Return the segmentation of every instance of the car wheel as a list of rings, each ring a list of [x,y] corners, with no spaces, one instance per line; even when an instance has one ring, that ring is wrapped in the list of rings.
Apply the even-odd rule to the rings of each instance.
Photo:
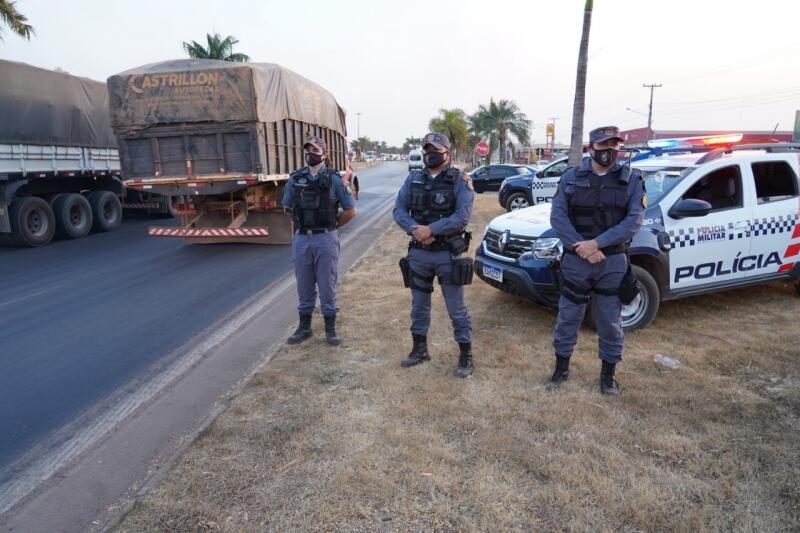
[[[38,197],[29,196],[15,199],[9,207],[9,214],[11,226],[11,238],[15,243],[33,247],[47,245],[52,239],[55,232],[55,216],[48,202]]]
[[[113,193],[109,191],[94,191],[88,195],[88,200],[91,206],[94,217],[94,222],[93,229],[97,232],[106,232],[115,230],[120,227],[122,220],[122,208],[118,197]]]
[[[506,203],[506,207],[507,211],[512,211],[528,207],[530,206],[527,196],[523,193],[513,193],[508,199]]]
[[[56,226],[56,233],[59,237],[73,239],[81,238],[89,234],[93,224],[92,210],[89,203],[85,197],[79,194],[73,193],[59,194],[52,202],[52,208],[55,216]]]
[[[644,269],[636,265],[632,265],[632,271],[642,286],[642,290],[633,302],[622,307],[621,318],[622,327],[626,331],[630,331],[644,328],[651,323],[657,314],[660,303],[660,293],[656,282],[652,275]],[[587,308],[586,321],[589,326],[596,328],[594,301],[593,300]]]

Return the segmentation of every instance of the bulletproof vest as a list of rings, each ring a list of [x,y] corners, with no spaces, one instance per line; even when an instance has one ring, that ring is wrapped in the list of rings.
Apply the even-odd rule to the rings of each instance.
[[[585,239],[594,239],[605,231],[621,222],[627,214],[628,192],[628,183],[617,178],[624,172],[628,174],[627,168],[619,169],[619,173],[610,173],[603,176],[598,176],[588,171],[582,170],[576,171],[574,181],[572,181],[568,198],[569,217],[577,232]]]
[[[448,168],[433,179],[425,173],[415,173],[413,176],[408,197],[407,208],[411,217],[419,224],[428,225],[440,219],[445,218],[453,214],[455,210],[456,200],[455,188],[459,173],[456,169]]]
[[[336,217],[338,210],[338,200],[331,195],[331,178],[326,169],[319,174],[317,179],[312,180],[306,172],[293,176],[292,205],[292,214],[296,230],[336,229]]]

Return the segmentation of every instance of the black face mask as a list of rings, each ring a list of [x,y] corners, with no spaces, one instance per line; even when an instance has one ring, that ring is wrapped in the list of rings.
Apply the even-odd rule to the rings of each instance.
[[[426,166],[427,167],[432,169],[441,166],[445,161],[445,154],[438,152],[428,152],[424,154],[423,159]]]
[[[592,159],[602,167],[610,167],[616,162],[617,158],[617,150],[613,148],[609,148],[605,149],[599,150],[594,150],[594,153],[592,155]]]
[[[305,159],[308,165],[313,167],[321,164],[323,160],[323,156],[318,154],[307,152],[305,155]]]

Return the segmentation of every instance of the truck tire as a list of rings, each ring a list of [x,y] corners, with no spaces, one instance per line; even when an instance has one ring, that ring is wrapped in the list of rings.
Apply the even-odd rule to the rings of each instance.
[[[506,207],[507,211],[511,211],[528,207],[531,205],[526,194],[524,193],[518,192],[513,194],[507,199],[506,203]]]
[[[53,200],[51,205],[55,216],[56,228],[56,235],[62,238],[76,239],[84,237],[92,230],[93,220],[92,208],[85,197],[76,193],[68,193],[56,196]]]
[[[643,268],[632,264],[632,270],[642,287],[642,292],[631,304],[623,306],[621,319],[624,332],[644,328],[651,323],[657,314],[660,303],[660,292],[653,276]],[[594,302],[593,300],[587,307],[586,322],[591,328],[596,328]]]
[[[11,204],[9,210],[12,240],[18,244],[34,247],[48,244],[53,238],[56,226],[54,213],[47,202],[40,198],[32,196],[16,198]]]
[[[119,198],[113,193],[109,191],[94,191],[88,195],[88,201],[91,206],[94,219],[93,230],[97,232],[106,232],[115,230],[120,227],[122,220],[122,207]]]

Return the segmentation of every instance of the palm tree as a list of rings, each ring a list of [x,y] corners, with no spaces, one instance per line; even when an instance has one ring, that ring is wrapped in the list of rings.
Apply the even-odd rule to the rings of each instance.
[[[232,34],[222,39],[219,33],[212,34],[207,34],[207,48],[195,41],[191,41],[191,43],[183,42],[183,47],[189,57],[197,59],[213,59],[234,62],[248,62],[251,58],[243,53],[233,53],[233,46],[240,42]]]
[[[406,138],[402,147],[403,151],[407,152],[413,149],[419,148],[422,141],[422,139],[411,136]]]
[[[2,25],[8,26],[12,31],[20,37],[29,40],[34,32],[34,28],[27,23],[27,17],[18,11],[16,6],[16,2],[12,0],[0,0],[0,42],[3,42],[2,33]]]
[[[579,49],[572,123],[572,127],[569,158],[569,166],[576,166],[580,164],[582,156],[583,123],[585,107],[585,96],[586,78],[588,63],[588,46],[593,6],[593,0],[586,0],[584,11],[583,27]]]
[[[443,108],[439,110],[439,116],[432,118],[429,123],[429,127],[431,131],[442,133],[448,137],[450,141],[453,160],[456,159],[459,150],[466,149],[467,145],[468,129],[466,113],[460,109],[445,109]]]
[[[489,106],[480,105],[477,112],[469,118],[474,132],[488,137],[492,148],[500,146],[499,155],[501,163],[505,162],[505,148],[510,134],[521,144],[527,144],[529,140],[529,129],[531,122],[519,109],[515,101],[503,100],[495,101],[491,98]]]

